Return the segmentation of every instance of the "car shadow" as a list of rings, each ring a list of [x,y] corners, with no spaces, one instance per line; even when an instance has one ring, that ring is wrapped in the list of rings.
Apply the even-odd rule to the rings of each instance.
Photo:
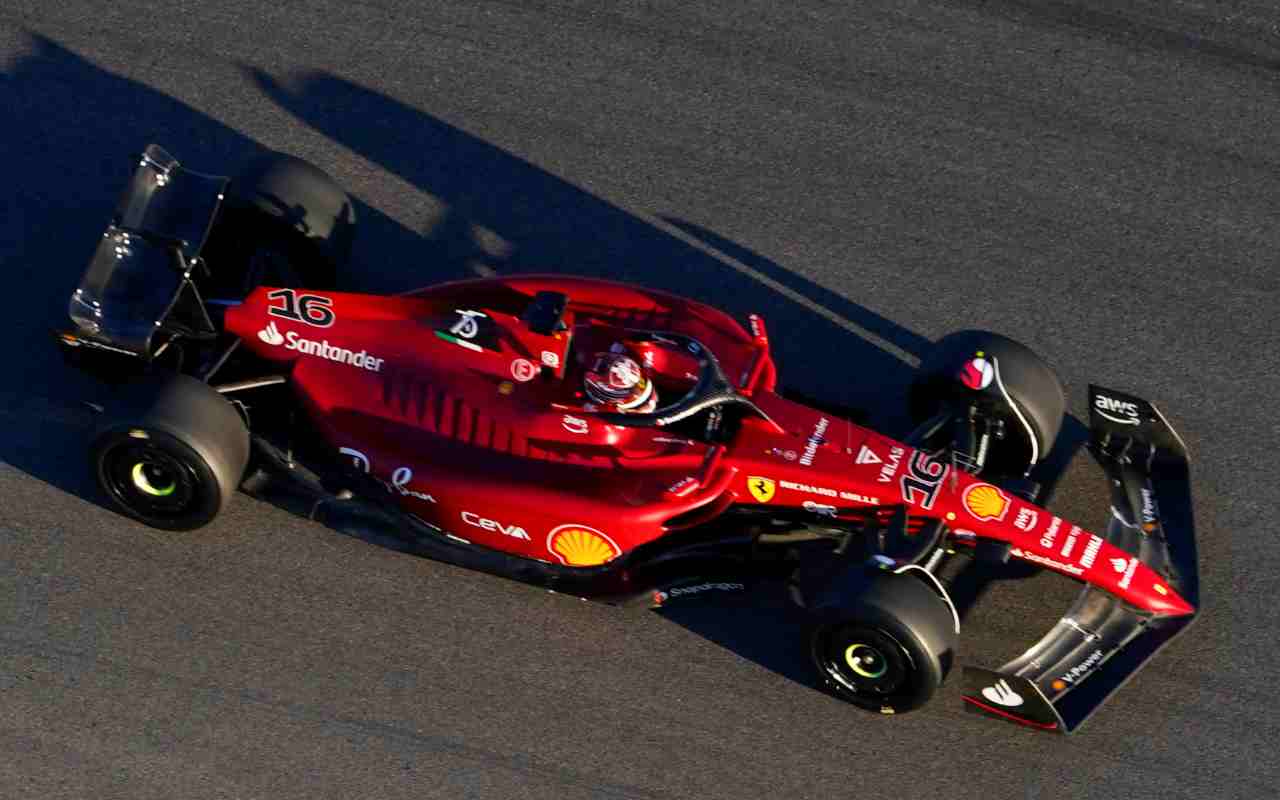
[[[902,434],[901,396],[929,340],[702,226],[674,217],[642,218],[470,133],[386,95],[323,72],[280,77],[247,70],[267,98],[315,130],[406,183],[420,195],[421,212],[394,217],[356,196],[360,228],[346,289],[376,292],[399,292],[437,281],[476,275],[562,272],[638,283],[709,302],[739,317],[758,312],[768,321],[785,386],[838,404],[865,409],[872,425]],[[62,365],[47,331],[64,324],[67,302],[131,168],[130,157],[154,140],[196,170],[227,173],[266,150],[261,143],[161,91],[102,69],[49,38],[30,33],[30,49],[0,72],[0,101],[20,122],[0,129],[13,191],[0,207],[0,265],[10,282],[0,307],[27,346],[11,349],[9,369],[0,374],[0,396],[18,398],[0,438],[0,460],[71,494],[99,502],[84,468],[84,434],[93,421],[76,406],[80,398],[101,399],[101,387]],[[803,644],[801,618],[780,590],[753,594],[750,614],[737,613],[731,605],[680,604],[660,612],[677,624],[795,681],[814,686]],[[1056,463],[1066,465],[1082,440],[1075,422]],[[984,585],[978,580],[969,592],[975,600]]]

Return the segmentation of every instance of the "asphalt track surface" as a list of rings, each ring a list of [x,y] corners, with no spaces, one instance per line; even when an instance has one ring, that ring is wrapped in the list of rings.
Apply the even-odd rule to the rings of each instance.
[[[1280,213],[1280,13],[1265,3],[1093,2],[460,2],[158,3],[6,2],[0,6],[0,263],[5,340],[0,395],[0,790],[2,798],[690,797],[1275,797],[1280,779],[1276,698],[1280,581],[1276,469]],[[609,608],[430,562],[326,529],[244,496],[208,530],[178,537],[144,529],[103,508],[84,475],[85,382],[59,365],[49,341],[135,151],[159,141],[195,169],[229,169],[264,148],[289,150],[326,167],[359,199],[363,227],[348,287],[389,292],[460,275],[556,270],[630,279],[767,317],[785,379],[799,390],[869,405],[886,425],[900,424],[892,405],[928,341],[956,328],[989,327],[1025,341],[1057,366],[1079,418],[1089,380],[1140,393],[1163,407],[1193,451],[1204,615],[1076,735],[1065,740],[964,714],[954,681],[927,710],[893,719],[864,715],[814,689],[791,612],[773,598],[656,613]],[[965,620],[964,659],[994,667],[1035,639],[1066,609],[1076,587],[1053,575],[994,581]],[[1052,507],[1094,527],[1106,516],[1101,473],[1081,455],[1064,474]]]

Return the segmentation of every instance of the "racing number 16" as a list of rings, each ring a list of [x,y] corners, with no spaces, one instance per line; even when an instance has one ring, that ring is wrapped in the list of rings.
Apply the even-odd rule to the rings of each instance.
[[[268,293],[267,298],[272,303],[267,310],[270,315],[301,322],[318,327],[330,327],[335,319],[332,299],[310,294],[297,295],[292,289],[282,289]],[[276,300],[280,302],[280,306],[275,305]]]
[[[941,483],[948,468],[939,458],[916,450],[909,462],[909,473],[902,476],[900,484],[904,501],[914,503],[925,509],[932,509]]]

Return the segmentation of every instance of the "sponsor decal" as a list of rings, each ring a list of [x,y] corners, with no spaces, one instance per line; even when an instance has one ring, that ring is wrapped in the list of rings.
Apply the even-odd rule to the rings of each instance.
[[[533,379],[537,374],[537,367],[529,360],[522,358],[517,358],[511,362],[510,370],[513,378],[518,381],[523,382],[527,382]]]
[[[1140,490],[1141,500],[1141,514],[1142,522],[1141,529],[1149,533],[1154,531],[1157,526],[1158,512],[1153,492],[1149,489],[1144,487]]]
[[[973,390],[978,391],[985,389],[990,385],[994,377],[994,369],[992,363],[984,357],[984,353],[980,351],[962,367],[959,374],[960,381],[967,387]]]
[[[883,483],[891,483],[897,472],[902,458],[905,452],[904,448],[899,446],[895,446],[890,449],[889,458],[881,468],[877,480]]]
[[[1078,633],[1082,634],[1085,638],[1086,642],[1098,641],[1101,637],[1099,635],[1085,628],[1076,620],[1070,617],[1065,617],[1060,621],[1065,625]]]
[[[1160,584],[1153,584],[1153,589],[1159,594],[1163,596],[1167,596],[1169,594],[1169,590],[1164,586]]]
[[[1067,564],[1059,561],[1017,548],[1011,548],[1011,554],[1022,559],[1066,573],[1075,576],[1083,576],[1084,570],[1073,564]]]
[[[476,352],[482,352],[483,348],[473,342],[458,338],[442,331],[433,331],[437,337],[443,340],[463,347]]]
[[[690,493],[699,486],[699,481],[694,476],[685,476],[668,487],[667,493],[677,496],[684,496]]]
[[[540,357],[541,363],[553,369],[558,369],[560,365],[560,358],[557,353],[550,351],[542,351]]]
[[[449,328],[449,334],[467,340],[473,339],[479,334],[479,319],[488,317],[484,313],[472,310],[455,309],[455,313],[459,314],[459,319]]]
[[[1103,660],[1104,654],[1100,649],[1096,649],[1084,660],[1061,675],[1060,679],[1067,684],[1073,685],[1095,667]]]
[[[836,516],[837,510],[835,506],[819,503],[812,501],[804,501],[802,507],[806,510],[821,516],[832,517]]]
[[[931,455],[916,449],[908,463],[908,474],[904,474],[900,480],[900,485],[903,501],[917,505],[927,510],[932,508],[942,482],[950,467],[941,460],[941,455]]]
[[[464,523],[492,532],[496,532],[508,537],[526,540],[531,538],[524,528],[516,525],[509,526],[495,520],[482,517],[472,512],[463,511],[460,516]]]
[[[654,605],[660,605],[671,599],[698,594],[710,591],[716,591],[733,592],[745,590],[745,584],[729,582],[709,582],[690,586],[675,587],[662,591],[655,591],[653,595]]]
[[[281,336],[273,321],[257,335],[265,343],[277,346],[283,343],[285,349],[364,369],[373,372],[379,372],[385,360],[369,355],[366,350],[355,351],[334,346],[323,340],[319,342],[303,338],[291,330]]]
[[[1038,512],[1030,508],[1023,507],[1018,509],[1014,522],[1015,527],[1025,532],[1032,532],[1038,521]]]
[[[1085,548],[1079,560],[1081,566],[1087,568],[1092,568],[1103,541],[1101,537],[1091,534],[1089,542]]]
[[[567,432],[580,435],[589,433],[589,424],[587,420],[566,414],[562,418],[562,426]]]
[[[1060,552],[1063,558],[1069,558],[1074,548],[1079,535],[1082,531],[1078,526],[1072,525]]]
[[[1117,424],[1130,425],[1140,425],[1139,411],[1136,403],[1129,401],[1123,401],[1100,394],[1095,397],[1095,408],[1100,416]]]
[[[748,488],[751,494],[758,502],[767,503],[771,501],[775,495],[777,486],[776,482],[772,479],[759,476],[749,476],[747,479]]]
[[[366,474],[370,472],[370,462],[367,456],[360,451],[351,448],[341,447],[339,453],[350,458],[355,468],[360,471]]]
[[[1010,505],[1009,498],[995,486],[987,483],[975,483],[966,488],[962,496],[963,505],[972,516],[982,521],[1003,521]]]
[[[815,425],[814,429],[808,438],[799,459],[799,463],[804,466],[811,466],[816,456],[817,450],[824,440],[823,436],[829,427],[830,421],[827,417],[821,417]]]
[[[1128,565],[1128,560],[1123,558],[1112,558],[1111,563],[1114,570],[1118,573],[1123,573]]]
[[[991,702],[1006,707],[1016,707],[1022,705],[1024,700],[1021,696],[1011,689],[1006,680],[1000,679],[994,685],[982,688],[982,695]]]
[[[1039,541],[1040,545],[1046,549],[1050,549],[1054,548],[1056,536],[1062,523],[1061,518],[1054,516],[1045,532],[1041,536]]]
[[[842,499],[850,500],[868,505],[880,505],[880,498],[873,496],[868,496],[857,493],[845,491],[841,491],[838,496]]]
[[[863,444],[856,458],[855,463],[860,465],[865,464],[877,464],[884,463],[882,459],[872,451],[870,447],[865,444]]]
[[[1123,589],[1128,589],[1139,562],[1137,558],[1131,558],[1127,567],[1118,583],[1119,587]]]
[[[554,528],[548,536],[546,545],[549,552],[557,558],[561,564],[569,566],[597,566],[608,562],[621,554],[620,548],[605,534],[595,529],[585,526],[573,524],[566,524]]]
[[[774,447],[766,451],[768,455],[772,455],[788,461],[795,461],[797,457],[796,451],[792,450],[786,450]]]
[[[279,317],[317,327],[331,327],[336,319],[331,298],[309,294],[297,295],[293,289],[280,289],[267,294],[269,315]]]
[[[280,334],[276,325],[274,322],[270,322],[264,329],[258,332],[258,338],[262,341],[273,346],[277,346],[284,342],[284,337]]]
[[[432,503],[437,502],[431,495],[411,489],[409,485],[413,478],[413,471],[408,467],[399,467],[392,474],[390,482],[383,482],[388,491],[396,492],[403,496],[408,496]]]
[[[834,489],[806,484],[786,480],[782,480],[777,482],[781,488],[828,497],[844,499],[869,505],[879,505],[881,500],[877,497],[864,495],[849,491],[838,491]]]

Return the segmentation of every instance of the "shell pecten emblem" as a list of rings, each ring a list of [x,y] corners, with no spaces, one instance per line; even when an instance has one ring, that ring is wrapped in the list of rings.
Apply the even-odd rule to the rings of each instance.
[[[1010,505],[1010,500],[999,488],[987,483],[976,483],[965,489],[962,498],[963,503],[967,511],[977,519],[985,521],[996,521],[1003,520]]]
[[[621,550],[607,535],[590,527],[572,524],[558,526],[548,535],[547,548],[563,565],[579,567],[597,566],[608,562],[620,555]]]
[[[776,482],[772,479],[759,476],[748,476],[747,481],[748,488],[752,496],[760,503],[767,503],[772,500],[776,492]]]

